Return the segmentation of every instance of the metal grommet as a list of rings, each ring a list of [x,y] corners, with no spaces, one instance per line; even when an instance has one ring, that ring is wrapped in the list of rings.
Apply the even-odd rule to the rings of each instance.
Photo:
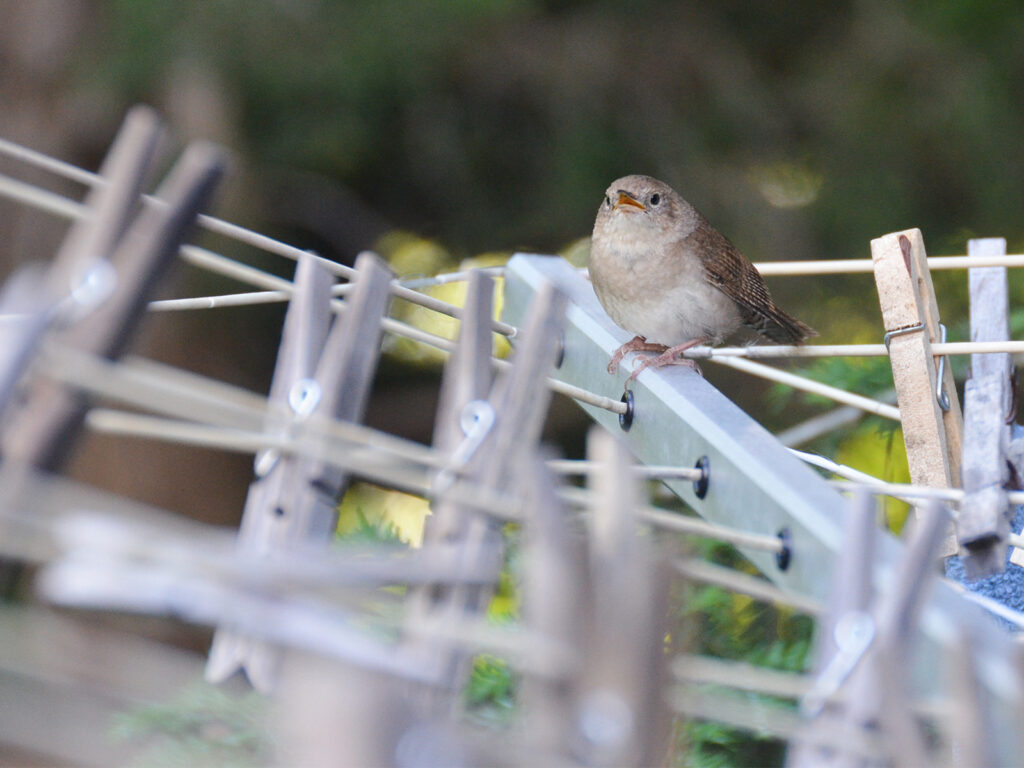
[[[558,346],[554,366],[556,369],[561,368],[565,358],[566,346],[566,335],[564,329],[560,334],[558,340]]]
[[[776,534],[782,544],[782,548],[776,554],[776,563],[779,570],[786,571],[791,563],[792,553],[792,536],[789,528],[784,527]]]
[[[706,495],[709,487],[710,471],[710,463],[708,458],[705,454],[695,463],[695,468],[701,471],[701,477],[693,481],[693,490],[698,499],[703,499]]]
[[[619,423],[622,430],[628,432],[632,426],[634,415],[635,405],[633,392],[627,388],[619,401],[626,405],[626,412],[619,414]]]

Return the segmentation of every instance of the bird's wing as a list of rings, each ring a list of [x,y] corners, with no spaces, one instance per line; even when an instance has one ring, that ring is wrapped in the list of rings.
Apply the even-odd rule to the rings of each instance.
[[[690,237],[703,263],[705,273],[710,283],[730,297],[739,307],[743,323],[772,340],[781,343],[800,343],[815,333],[810,327],[790,316],[775,306],[763,277],[729,240],[716,230],[702,218]]]

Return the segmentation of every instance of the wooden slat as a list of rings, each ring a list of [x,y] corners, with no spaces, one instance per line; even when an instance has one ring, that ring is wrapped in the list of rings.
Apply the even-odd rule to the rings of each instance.
[[[975,578],[1001,571],[1005,568],[1006,538],[1009,531],[1009,506],[1004,487],[1009,480],[1008,451],[1011,430],[1007,420],[1012,405],[1011,378],[1012,362],[1009,353],[971,355],[971,376],[965,384],[965,416],[962,475],[965,494],[957,521],[957,535],[964,552],[964,565],[968,576]],[[971,268],[968,273],[970,298],[971,341],[1005,341],[1009,339],[1009,313],[1007,272],[1005,267]],[[971,259],[1005,255],[1006,242],[1002,237],[968,241],[968,252]]]
[[[386,316],[390,300],[390,287],[393,274],[384,262],[374,254],[364,251],[356,260],[357,273],[355,290],[346,303],[346,311],[333,324],[317,367],[316,378],[322,390],[322,400],[310,418],[324,418],[356,423],[361,421],[370,395],[381,351],[380,342],[382,334],[381,319]],[[348,480],[339,468],[321,461],[310,468],[310,476],[314,484],[325,490],[327,497],[341,495]],[[334,534],[337,516],[334,499],[330,498],[326,516],[310,512],[309,527],[311,535],[321,534],[328,537]]]

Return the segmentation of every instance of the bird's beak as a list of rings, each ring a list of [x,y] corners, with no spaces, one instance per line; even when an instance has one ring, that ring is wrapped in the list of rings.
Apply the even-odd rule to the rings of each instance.
[[[637,208],[642,211],[647,211],[646,206],[642,203],[634,198],[626,192],[620,190],[618,193],[618,199],[614,206],[615,210],[623,210],[623,212],[633,212],[631,208]]]

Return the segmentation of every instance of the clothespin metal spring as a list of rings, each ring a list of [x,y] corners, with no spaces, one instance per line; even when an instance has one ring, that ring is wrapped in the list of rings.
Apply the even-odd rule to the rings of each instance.
[[[950,407],[949,397],[944,388],[943,383],[946,361],[946,356],[939,356],[939,365],[936,380],[936,399],[938,404],[943,411],[949,411]],[[889,349],[892,338],[902,335],[919,331],[924,331],[926,325],[922,322],[915,325],[887,332],[882,339],[887,350]],[[947,339],[947,330],[945,324],[939,323],[940,335],[940,343],[945,343]]]
[[[294,416],[289,425],[293,426],[306,420],[318,406],[322,398],[322,389],[318,381],[313,378],[303,378],[296,381],[289,389],[287,399]],[[254,466],[255,476],[261,478],[267,476],[280,459],[280,450],[263,450],[257,455]]]
[[[493,426],[495,419],[495,411],[487,400],[473,400],[465,404],[460,414],[459,423],[465,437],[451,455],[448,465],[437,474],[433,483],[432,490],[435,495],[441,493],[451,486],[455,479],[456,472],[470,460]]]
[[[826,703],[839,689],[855,668],[874,639],[875,635],[875,622],[870,613],[858,610],[850,610],[841,615],[835,625],[833,637],[838,650],[819,675],[812,689],[805,694],[800,703],[801,713],[808,718],[813,718],[821,713]]]

